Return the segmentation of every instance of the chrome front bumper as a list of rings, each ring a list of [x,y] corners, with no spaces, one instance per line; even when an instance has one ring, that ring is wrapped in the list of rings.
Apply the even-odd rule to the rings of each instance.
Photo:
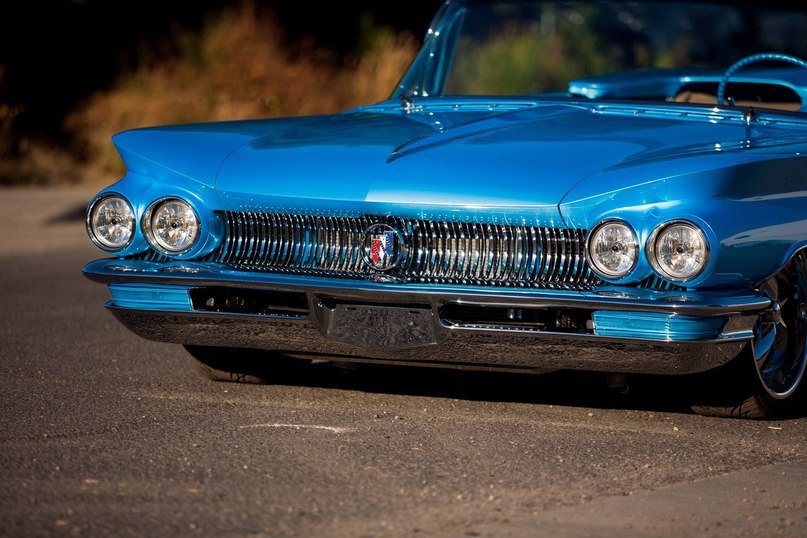
[[[642,289],[600,288],[590,292],[548,289],[470,287],[387,283],[293,275],[241,272],[210,263],[159,263],[110,259],[93,262],[84,267],[85,277],[109,285],[114,298],[107,306],[125,326],[146,339],[183,344],[274,349],[292,356],[347,361],[392,362],[459,367],[534,370],[578,369],[632,373],[694,373],[726,364],[747,345],[759,315],[770,307],[770,300],[751,290],[730,292],[662,292]],[[217,305],[230,300],[238,306],[235,310],[220,310]],[[256,296],[262,307],[248,311]]]

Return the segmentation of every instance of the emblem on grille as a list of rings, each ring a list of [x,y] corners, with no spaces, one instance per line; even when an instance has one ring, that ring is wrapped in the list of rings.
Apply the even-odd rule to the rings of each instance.
[[[401,260],[403,242],[400,233],[394,228],[385,224],[375,224],[366,229],[364,233],[364,243],[362,252],[366,263],[375,270],[384,271],[394,268]]]

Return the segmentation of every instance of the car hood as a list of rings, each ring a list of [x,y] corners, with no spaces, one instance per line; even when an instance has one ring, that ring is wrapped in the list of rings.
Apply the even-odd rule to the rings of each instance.
[[[737,118],[715,118],[703,107],[682,112],[681,107],[659,106],[657,113],[625,105],[597,105],[562,102],[440,102],[434,105],[421,105],[409,111],[389,102],[336,115],[313,117],[158,128],[126,132],[114,140],[128,164],[154,175],[167,171],[213,187],[228,210],[331,211],[347,213],[396,214],[418,218],[448,218],[461,212],[464,218],[493,213],[507,219],[549,223],[560,221],[559,207],[562,201],[619,190],[636,182],[658,180],[675,168],[668,165],[673,160],[696,156],[719,157],[766,145],[770,149],[804,140],[804,127],[748,127]]]
[[[559,216],[557,205],[567,191],[578,181],[614,161],[587,142],[573,143],[573,136],[565,137],[571,126],[589,116],[589,112],[565,105],[533,106],[497,112],[487,107],[478,111],[422,110],[410,113],[369,108],[347,114],[318,118],[284,132],[257,139],[235,151],[223,165],[215,188],[232,208],[246,209],[257,202],[266,207],[317,207],[329,209],[382,214],[392,212],[420,217],[448,211],[472,209],[476,212],[497,212],[506,207],[511,218],[520,207],[528,216],[553,221]],[[600,158],[580,158],[581,153],[597,153]]]
[[[400,107],[370,107],[339,115],[319,117],[272,134],[254,139],[233,152],[220,169],[216,189],[232,209],[278,208],[337,209],[381,213],[416,208],[422,214],[435,214],[452,210],[497,211],[504,208],[543,220],[558,217],[557,206],[573,187],[607,170],[682,157],[740,149],[749,136],[747,126],[738,121],[718,121],[676,114],[638,115],[634,109],[593,107],[567,103],[533,103],[529,106],[512,106],[500,112],[486,106],[484,111],[462,111],[460,106],[421,107],[412,112],[401,111]],[[755,136],[786,145],[799,137],[758,131]]]

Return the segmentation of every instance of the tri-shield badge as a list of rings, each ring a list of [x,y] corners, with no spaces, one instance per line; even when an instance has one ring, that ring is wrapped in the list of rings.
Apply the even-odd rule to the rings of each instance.
[[[387,259],[392,256],[393,252],[394,233],[390,232],[386,232],[381,234],[372,234],[370,238],[371,240],[371,258],[374,265],[379,266],[385,265]]]
[[[365,262],[373,268],[380,271],[388,270],[396,266],[400,262],[401,246],[401,237],[399,232],[390,226],[385,224],[376,224],[369,227],[364,234],[364,250],[363,248]]]

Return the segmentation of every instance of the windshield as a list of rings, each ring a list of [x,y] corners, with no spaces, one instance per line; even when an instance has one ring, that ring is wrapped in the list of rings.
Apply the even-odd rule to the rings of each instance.
[[[740,4],[655,2],[573,2],[456,0],[449,3],[429,34],[423,49],[396,93],[396,97],[499,95],[529,95],[556,92],[597,99],[618,98],[715,103],[716,87],[727,67],[746,56],[763,52],[776,52],[807,60],[807,12]],[[797,111],[807,91],[807,69],[789,63],[759,62],[737,72],[727,94],[733,99]]]

